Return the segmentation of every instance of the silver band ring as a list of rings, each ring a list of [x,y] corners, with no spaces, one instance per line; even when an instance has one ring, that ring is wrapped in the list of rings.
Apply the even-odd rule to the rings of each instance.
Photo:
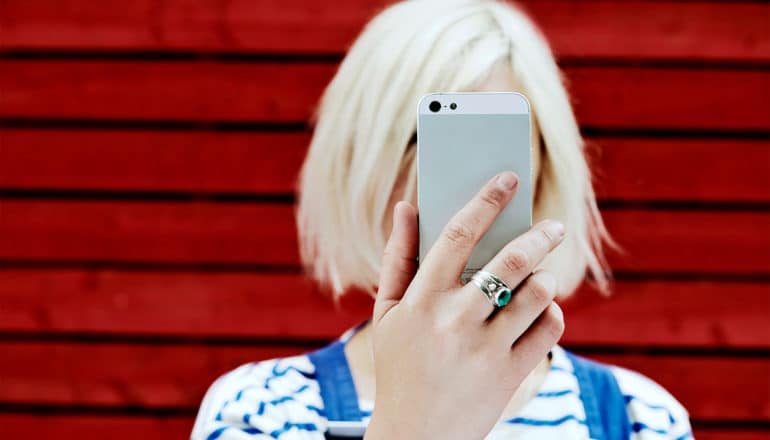
[[[501,279],[492,273],[482,270],[480,270],[471,276],[471,281],[482,291],[493,306],[500,307],[507,305],[510,301],[512,297],[512,291],[508,285]]]

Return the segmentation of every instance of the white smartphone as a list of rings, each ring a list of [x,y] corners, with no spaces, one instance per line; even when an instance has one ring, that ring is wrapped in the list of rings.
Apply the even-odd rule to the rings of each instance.
[[[453,215],[458,211],[496,174],[505,170],[511,170],[517,174],[519,181],[516,194],[479,242],[468,261],[462,277],[464,281],[488,262],[511,240],[530,229],[532,225],[532,182],[530,105],[522,94],[511,92],[470,92],[466,93],[437,93],[426,95],[419,101],[417,129],[419,261],[423,260],[429,250]]]

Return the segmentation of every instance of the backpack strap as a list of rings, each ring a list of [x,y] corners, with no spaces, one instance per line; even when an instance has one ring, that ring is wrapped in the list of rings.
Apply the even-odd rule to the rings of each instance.
[[[582,357],[565,350],[565,351],[573,366],[580,388],[580,398],[584,406],[590,437],[595,440],[628,440],[632,432],[625,399],[612,372],[608,366]]]
[[[361,422],[363,418],[358,402],[358,396],[344,351],[344,341],[337,339],[327,345],[308,353],[308,357],[315,367],[315,378],[319,384],[321,397],[324,403],[324,414],[328,421],[327,438],[341,438],[362,437],[366,426]]]

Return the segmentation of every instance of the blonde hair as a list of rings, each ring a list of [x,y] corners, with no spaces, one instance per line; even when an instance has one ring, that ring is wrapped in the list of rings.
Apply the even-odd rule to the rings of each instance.
[[[607,291],[609,270],[602,252],[602,241],[612,243],[600,217],[583,149],[584,145],[559,71],[547,42],[533,23],[516,7],[491,0],[413,0],[394,4],[372,19],[355,41],[323,95],[317,112],[314,134],[299,177],[297,217],[301,259],[306,272],[324,288],[331,288],[335,301],[350,288],[362,289],[373,296],[378,282],[382,253],[389,233],[390,207],[398,199],[412,200],[416,185],[415,149],[410,142],[416,128],[416,104],[421,96],[431,92],[468,90],[484,79],[498,62],[506,62],[530,102],[545,145],[534,212],[535,219],[552,218],[564,222],[568,233],[564,242],[539,266],[553,271],[559,282],[561,297],[571,293],[585,277],[587,268],[599,290]]]

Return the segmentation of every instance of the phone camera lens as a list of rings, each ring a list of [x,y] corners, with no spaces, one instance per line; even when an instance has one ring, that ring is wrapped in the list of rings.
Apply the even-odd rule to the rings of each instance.
[[[451,102],[450,107],[451,110],[455,110],[457,108],[457,104],[456,103],[452,103]]]
[[[441,103],[437,101],[433,101],[429,104],[429,108],[432,112],[436,112],[440,111],[441,107]]]

